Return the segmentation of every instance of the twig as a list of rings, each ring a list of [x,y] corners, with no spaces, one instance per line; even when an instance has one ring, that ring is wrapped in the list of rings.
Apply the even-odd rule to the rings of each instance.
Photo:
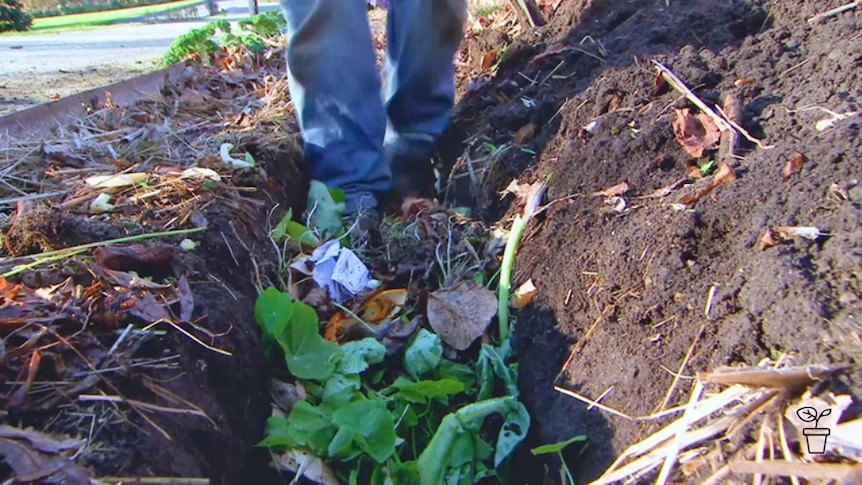
[[[721,133],[718,158],[719,162],[727,164],[731,167],[735,167],[737,164],[736,159],[739,142],[739,133],[735,130],[729,130]],[[741,98],[735,92],[731,91],[725,94],[723,101],[724,108],[729,121],[740,124],[742,119],[743,104]]]
[[[695,381],[692,390],[690,398],[682,417],[677,423],[676,427],[676,433],[670,444],[670,448],[669,452],[666,456],[658,477],[656,481],[657,485],[664,485],[669,477],[681,449],[681,446],[688,431],[688,427],[693,423],[692,417],[694,409],[702,396],[704,390],[703,383],[699,381]]]
[[[813,16],[806,21],[810,24],[817,23],[829,17],[834,16],[862,5],[862,0],[855,0],[855,1]]]
[[[209,345],[190,333],[174,322],[163,318],[153,322],[144,328],[144,330],[148,330],[160,323],[166,323],[199,345],[209,350],[222,355],[229,356],[233,355],[231,352]]]

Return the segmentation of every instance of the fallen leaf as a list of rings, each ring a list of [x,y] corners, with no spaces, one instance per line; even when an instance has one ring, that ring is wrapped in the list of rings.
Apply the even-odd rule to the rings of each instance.
[[[783,169],[782,174],[784,180],[788,180],[791,176],[802,168],[804,161],[804,155],[797,151],[793,151],[791,158],[786,164]]]
[[[139,270],[143,269],[150,270],[167,267],[172,262],[174,254],[174,247],[167,245],[150,245],[137,244],[126,246],[107,246],[96,248],[93,253],[97,264],[110,269],[121,271]]]
[[[629,186],[626,182],[622,182],[615,185],[594,193],[591,195],[596,196],[601,196],[605,198],[617,197],[625,194],[629,190]]]
[[[654,80],[654,84],[652,92],[652,96],[655,97],[665,93],[667,90],[668,84],[663,74],[659,72]]]
[[[0,442],[0,455],[5,463],[9,465],[15,475],[15,481],[26,483],[44,479],[49,483],[62,483],[72,485],[89,485],[92,474],[86,469],[76,464],[64,456],[55,456],[44,454],[33,449],[24,442],[10,439],[2,438]]]
[[[279,454],[273,454],[275,465],[278,469],[292,473],[297,473],[301,471],[301,476],[319,485],[337,485],[341,483],[333,472],[320,458],[301,450],[295,449]]]
[[[510,306],[515,309],[522,309],[531,302],[537,293],[537,289],[531,279],[529,279],[517,288],[513,293],[510,299]]]
[[[720,131],[711,118],[702,112],[692,116],[689,108],[675,109],[677,117],[672,124],[674,132],[678,141],[689,155],[695,158],[701,158],[704,152],[710,150],[715,149],[720,140]]]
[[[668,186],[660,187],[650,194],[643,197],[648,198],[661,198],[666,196],[678,189],[691,180],[689,177],[679,179]]]
[[[307,395],[305,389],[299,381],[293,384],[274,379],[269,380],[270,395],[281,410],[289,414],[296,403],[306,400]]]
[[[48,453],[58,453],[62,451],[78,448],[86,444],[86,440],[65,438],[60,439],[60,435],[54,436],[31,429],[23,429],[5,425],[0,425],[0,438],[8,438],[24,440],[28,441],[33,448],[40,451]]]
[[[146,181],[148,177],[148,173],[136,172],[131,173],[123,173],[111,175],[98,175],[87,177],[84,182],[95,189],[119,189],[136,186]]]
[[[177,287],[179,294],[179,299],[180,311],[179,316],[182,321],[188,322],[192,320],[194,309],[194,297],[189,285],[187,278],[183,274],[178,281]]]
[[[473,280],[467,280],[448,288],[442,289],[429,293],[427,305],[427,318],[430,325],[445,343],[457,350],[464,350],[483,334],[489,325],[497,310],[497,300],[493,292]]]
[[[533,139],[535,135],[536,128],[533,123],[528,123],[520,128],[516,133],[514,139],[515,145],[523,145],[527,143]]]
[[[485,53],[482,59],[481,68],[482,72],[486,72],[490,70],[493,66],[496,60],[497,56],[497,52],[492,50]]]
[[[151,293],[145,293],[134,301],[134,305],[129,310],[129,314],[148,324],[159,321],[171,321],[172,319],[170,314],[162,303],[160,303]]]
[[[59,93],[55,93],[49,97],[49,99],[54,100],[58,100],[62,97]]]

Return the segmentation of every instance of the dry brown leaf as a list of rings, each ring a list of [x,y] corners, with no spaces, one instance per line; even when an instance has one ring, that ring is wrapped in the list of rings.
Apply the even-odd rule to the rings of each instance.
[[[703,113],[693,115],[689,108],[675,109],[676,115],[677,116],[672,125],[675,134],[678,141],[689,155],[695,158],[701,158],[705,151],[712,150],[716,148],[720,140],[720,131],[710,117]]]
[[[651,93],[653,97],[659,96],[665,93],[667,89],[668,84],[662,73],[659,72],[656,77],[654,83],[653,89]]]
[[[494,293],[478,283],[471,280],[466,280],[451,287],[435,291],[428,295],[427,310],[427,318],[430,325],[446,344],[457,350],[465,350],[485,332],[497,310],[497,300]]]
[[[622,196],[624,194],[629,190],[629,186],[626,182],[622,182],[615,185],[594,193],[591,195],[596,196],[600,196],[606,198]]]
[[[514,139],[515,145],[523,145],[529,142],[534,138],[536,129],[535,125],[532,123],[528,123],[520,128],[516,133]]]
[[[24,442],[12,439],[0,438],[0,453],[5,463],[13,470],[17,482],[27,483],[45,479],[47,483],[62,483],[72,485],[89,485],[92,474],[86,469],[74,463],[66,457],[44,454],[33,449]]]
[[[37,450],[49,453],[58,453],[62,451],[74,449],[84,445],[87,440],[79,439],[72,439],[58,435],[51,435],[31,429],[23,429],[5,425],[0,425],[0,438],[22,439],[28,441],[33,448]]]
[[[802,168],[804,161],[804,155],[798,151],[794,151],[790,160],[786,164],[783,169],[782,174],[784,180],[788,180],[791,176]]]
[[[497,56],[496,51],[489,51],[485,53],[482,59],[481,68],[482,72],[488,72],[493,66],[496,60]]]
[[[435,200],[425,198],[410,196],[404,198],[401,208],[402,210],[402,215],[406,220],[421,213],[435,213],[443,210],[439,203]]]
[[[644,197],[649,198],[661,198],[666,196],[678,189],[691,180],[689,177],[685,177],[678,180],[671,184],[657,189],[654,192]]]

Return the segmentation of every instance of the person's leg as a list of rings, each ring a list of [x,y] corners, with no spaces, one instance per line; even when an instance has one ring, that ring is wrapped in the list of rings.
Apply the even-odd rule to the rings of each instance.
[[[383,161],[382,148],[386,124],[385,112],[379,98],[380,84],[376,68],[365,0],[281,0],[281,6],[286,19],[288,36],[287,57],[290,91],[304,140],[304,156],[311,178],[319,180],[331,187],[344,190],[348,199],[348,213],[376,206],[375,195],[390,190],[390,167]]]
[[[404,195],[426,192],[425,188],[433,181],[433,173],[430,159],[438,139],[448,124],[454,101],[454,57],[463,38],[463,30],[466,17],[466,0],[390,0],[387,24],[387,80],[384,95],[389,124],[386,140],[386,151],[393,175],[393,187]]]

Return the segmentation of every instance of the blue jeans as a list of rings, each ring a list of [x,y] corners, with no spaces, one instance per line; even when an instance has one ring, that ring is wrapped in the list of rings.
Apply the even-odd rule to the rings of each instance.
[[[463,24],[466,17],[466,0],[391,0],[387,20],[386,88],[381,90],[369,26],[365,0],[280,0],[286,21],[288,38],[287,57],[290,91],[304,140],[304,155],[310,177],[345,191],[349,213],[376,206],[378,196],[391,190],[392,175],[385,152],[392,148],[425,154],[430,159],[435,143],[447,125],[454,101],[454,56],[463,37]]]

